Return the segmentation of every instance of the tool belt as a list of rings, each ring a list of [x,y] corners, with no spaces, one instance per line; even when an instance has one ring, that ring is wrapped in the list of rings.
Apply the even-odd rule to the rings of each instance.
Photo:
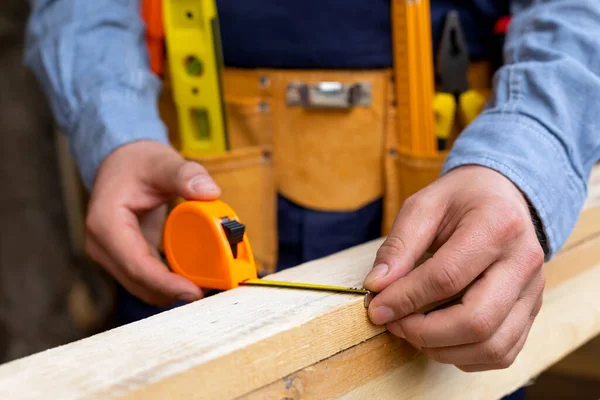
[[[326,211],[353,211],[379,198],[383,199],[384,215],[382,223],[382,235],[387,234],[404,199],[439,177],[447,151],[434,156],[420,157],[398,151],[398,131],[396,125],[392,69],[347,71],[319,70],[225,69],[224,74],[224,92],[230,150],[222,155],[197,158],[221,187],[223,199],[233,207],[246,225],[260,273],[274,272],[277,259],[277,192],[303,207]],[[177,146],[177,117],[166,79],[160,103],[161,114],[172,135],[171,140]],[[486,62],[470,65],[469,76],[471,88],[489,91],[490,67]]]

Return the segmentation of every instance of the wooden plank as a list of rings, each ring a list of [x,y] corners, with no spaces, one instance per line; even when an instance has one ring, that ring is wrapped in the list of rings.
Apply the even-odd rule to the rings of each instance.
[[[545,296],[545,304],[532,327],[529,339],[515,362],[509,369],[471,374],[465,373],[451,366],[430,362],[423,357],[419,357],[410,363],[387,373],[346,394],[342,399],[359,399],[370,398],[385,399],[410,398],[445,399],[464,399],[467,394],[470,399],[498,399],[527,384],[529,380],[539,374],[550,365],[600,332],[600,302],[598,302],[598,288],[600,284],[600,263],[592,269],[584,272],[572,279],[547,292]]]
[[[106,332],[0,366],[0,398],[95,398],[118,397],[150,399],[168,397],[224,399],[242,396],[338,354],[384,332],[383,328],[372,325],[368,320],[362,297],[354,295],[259,287],[242,287]],[[580,240],[547,265],[550,291],[541,323],[533,326],[545,326],[550,332],[535,330],[547,347],[541,348],[546,352],[533,365],[537,368],[573,349],[596,329],[597,324],[590,320],[600,304],[590,304],[590,297],[597,298],[598,270],[587,271],[600,260],[598,236],[588,241]],[[499,390],[522,384],[514,378],[525,379],[532,372],[521,365],[510,369],[514,374],[498,380],[490,377],[489,384],[478,375],[469,374],[471,381],[442,365],[426,362],[424,370],[419,357],[394,369],[380,368],[381,375],[356,389],[355,395],[367,393],[374,388],[396,386],[399,393],[408,392],[412,386],[426,386],[441,382],[437,389],[444,390],[444,382],[456,379],[470,389],[481,381]],[[274,274],[273,279],[354,286],[360,285],[371,267],[375,253],[382,238],[334,255]],[[409,380],[403,375],[422,368],[423,383]],[[562,289],[564,285],[576,285],[576,294]],[[367,362],[376,363],[377,359],[371,355]],[[402,351],[402,357],[410,357],[410,352]],[[581,300],[583,307],[574,307]]]
[[[584,205],[584,209],[594,208],[592,207],[600,206],[600,164],[596,164],[592,169],[590,176],[588,180],[588,195],[586,201]]]
[[[588,182],[588,196],[582,208],[582,213],[572,233],[562,248],[563,251],[568,249],[575,244],[591,235],[598,229],[596,221],[600,221],[600,164],[595,166],[592,170],[590,178]]]
[[[323,361],[287,376],[245,396],[247,400],[274,398],[282,399],[343,398],[366,398],[371,397],[379,399],[446,398],[463,399],[466,392],[472,398],[490,399],[499,398],[517,388],[596,335],[600,333],[600,304],[597,300],[597,292],[600,285],[600,234],[568,252],[563,252],[545,267],[547,279],[544,305],[527,340],[538,344],[525,346],[514,365],[504,371],[492,371],[479,374],[466,374],[453,367],[430,361],[404,341],[385,333]]]
[[[25,398],[51,395],[55,398],[70,398],[120,395],[137,389],[144,398],[160,397],[166,393],[176,393],[184,397],[198,395],[198,387],[206,398],[230,398],[244,393],[250,388],[258,388],[294,371],[315,363],[382,332],[383,328],[370,324],[364,308],[362,296],[309,291],[256,287],[241,287],[62,347],[56,348],[0,366],[0,398]],[[369,270],[380,239],[341,253],[275,274],[274,279],[359,286]]]
[[[244,287],[64,346],[0,366],[0,398],[24,398],[44,396],[59,398],[104,397],[128,394],[132,398],[160,398],[168,395],[199,398],[230,398],[242,395],[316,363],[383,332],[382,328],[370,325],[360,296],[302,291]],[[375,241],[326,258],[277,274],[280,279],[354,285],[360,283],[369,269],[379,241]],[[600,249],[600,238],[595,238],[561,254],[547,266],[550,289],[559,285],[571,276],[565,273],[577,259],[579,275],[572,279],[582,284],[578,292],[588,313],[597,309],[587,305],[587,286],[592,285],[594,298],[599,283],[594,275],[586,275],[585,264],[589,267],[600,258],[589,250]],[[577,312],[566,311],[559,301],[555,301],[558,307],[556,323],[549,332],[538,332],[547,340],[561,334],[558,323],[564,316],[583,317]],[[421,370],[423,361],[416,360],[400,365],[401,370]],[[431,367],[444,378],[449,371],[427,364],[422,374],[429,374]],[[565,350],[559,345],[547,353],[561,358]],[[581,330],[590,334],[595,328],[581,319]],[[585,334],[577,332],[577,339],[564,344],[571,350]],[[405,374],[396,368],[382,375],[381,379],[391,373]],[[412,357],[410,352],[401,351],[399,355],[405,359]],[[517,375],[530,376],[520,368]],[[369,364],[381,358],[370,356]],[[546,315],[554,309],[545,305]],[[342,374],[344,381],[351,375]],[[588,277],[580,282],[579,276]]]
[[[550,373],[571,376],[577,378],[582,378],[595,381],[600,382],[600,336],[597,336],[575,351],[568,355],[558,363],[549,368]]]

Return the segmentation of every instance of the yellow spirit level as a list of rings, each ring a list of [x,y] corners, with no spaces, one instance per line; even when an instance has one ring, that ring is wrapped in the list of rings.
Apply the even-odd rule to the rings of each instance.
[[[168,67],[174,100],[178,116],[180,154],[190,158],[224,153],[228,148],[227,129],[224,106],[222,80],[223,61],[218,18],[215,0],[144,0],[143,6],[144,16],[150,32],[160,32],[164,37],[149,36],[149,46],[153,71],[157,73],[162,73],[162,53],[151,46],[157,46],[156,42],[163,39],[166,48],[164,52]],[[162,23],[162,27],[156,25]]]

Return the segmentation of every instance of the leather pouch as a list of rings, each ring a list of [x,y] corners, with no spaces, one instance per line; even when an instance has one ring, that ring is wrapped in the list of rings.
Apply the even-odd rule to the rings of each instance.
[[[270,82],[267,77],[255,71],[240,70],[233,68],[227,68],[224,72],[225,104],[230,144],[232,149],[256,146],[272,145],[272,118],[270,110]]]
[[[222,191],[221,199],[232,207],[246,226],[257,265],[258,273],[262,275],[275,272],[277,260],[277,225],[276,192],[270,141],[270,129],[269,116],[261,106],[263,99],[260,85],[252,81],[247,74],[232,73],[227,70],[224,77],[225,91],[225,103],[229,138],[230,150],[223,154],[192,158],[205,167]],[[178,147],[178,133],[177,113],[171,94],[171,87],[169,81],[165,79],[159,102],[161,117],[169,128],[169,138],[174,147]]]
[[[273,152],[277,186],[282,195],[301,206],[324,211],[353,211],[383,195],[383,142],[385,130],[385,113],[386,75],[383,71],[373,72],[353,71],[349,72],[307,71],[282,72],[273,73],[273,122]],[[365,81],[372,85],[372,101],[370,105],[358,106],[348,109],[326,109],[289,105],[286,101],[286,91],[290,83],[297,82],[308,85],[329,81],[351,84]]]
[[[390,106],[388,116],[388,128],[386,134],[386,147],[384,167],[385,173],[385,192],[383,206],[382,235],[388,234],[403,203],[410,196],[436,180],[440,175],[443,164],[449,152],[445,151],[432,156],[416,156],[400,153],[398,149],[398,132],[396,131],[395,114],[394,108]]]
[[[385,190],[383,208],[382,235],[388,234],[399,211],[404,201],[413,194],[432,183],[440,176],[442,168],[450,150],[443,151],[427,156],[416,156],[409,154],[404,154],[398,151],[398,137],[403,134],[397,130],[395,109],[392,102],[393,96],[393,89],[388,92],[389,99],[386,118],[387,125],[385,139],[384,166],[384,174]],[[492,74],[491,65],[487,62],[477,62],[469,64],[468,77],[470,87],[479,92],[487,99],[491,93],[490,83]],[[464,127],[456,125],[449,144],[450,148]]]

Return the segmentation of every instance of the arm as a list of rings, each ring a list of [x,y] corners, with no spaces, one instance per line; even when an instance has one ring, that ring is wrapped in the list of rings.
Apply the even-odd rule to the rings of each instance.
[[[521,350],[542,304],[544,287],[543,262],[551,258],[563,244],[574,226],[586,196],[586,183],[593,165],[600,156],[600,125],[598,97],[600,93],[600,5],[597,0],[513,0],[514,17],[506,40],[506,65],[496,74],[493,96],[484,112],[463,131],[451,150],[440,179],[414,195],[404,203],[390,233],[377,253],[374,268],[364,282],[365,287],[378,294],[368,304],[370,319],[376,324],[385,324],[390,332],[406,339],[434,360],[455,365],[467,372],[510,367]],[[421,307],[450,297],[464,290],[460,303],[424,315],[415,312]],[[426,249],[435,254],[416,269],[413,264]],[[539,241],[533,222],[538,215],[544,234]]]
[[[587,183],[591,169],[600,157],[600,118],[598,118],[600,89],[600,41],[600,3],[594,0],[556,0],[550,1],[512,0],[513,18],[506,40],[504,56],[506,65],[500,69],[495,78],[493,95],[484,112],[464,131],[456,142],[445,164],[444,173],[465,164],[476,164],[497,170],[512,181],[527,197],[539,215],[547,242],[546,259],[550,259],[562,246],[574,227],[586,197]]]
[[[50,102],[56,122],[69,139],[70,145],[84,182],[91,194],[86,221],[86,251],[130,292],[148,303],[167,306],[176,300],[193,301],[202,297],[202,291],[191,282],[169,271],[161,261],[157,251],[165,216],[166,202],[176,197],[188,199],[215,199],[221,192],[203,167],[194,162],[186,161],[169,144],[165,127],[160,118],[157,105],[160,82],[149,69],[144,40],[144,25],[141,20],[139,0],[31,0],[32,12],[27,31],[25,62],[35,72]]]
[[[149,71],[144,39],[144,25],[140,15],[140,1],[97,0],[91,1],[67,0],[31,0],[31,15],[27,31],[25,50],[25,63],[34,72],[48,97],[55,119],[62,132],[68,135],[73,153],[86,187],[91,190],[98,168],[107,155],[124,144],[139,140],[150,140],[168,144],[166,129],[158,114],[157,99],[161,82]]]

